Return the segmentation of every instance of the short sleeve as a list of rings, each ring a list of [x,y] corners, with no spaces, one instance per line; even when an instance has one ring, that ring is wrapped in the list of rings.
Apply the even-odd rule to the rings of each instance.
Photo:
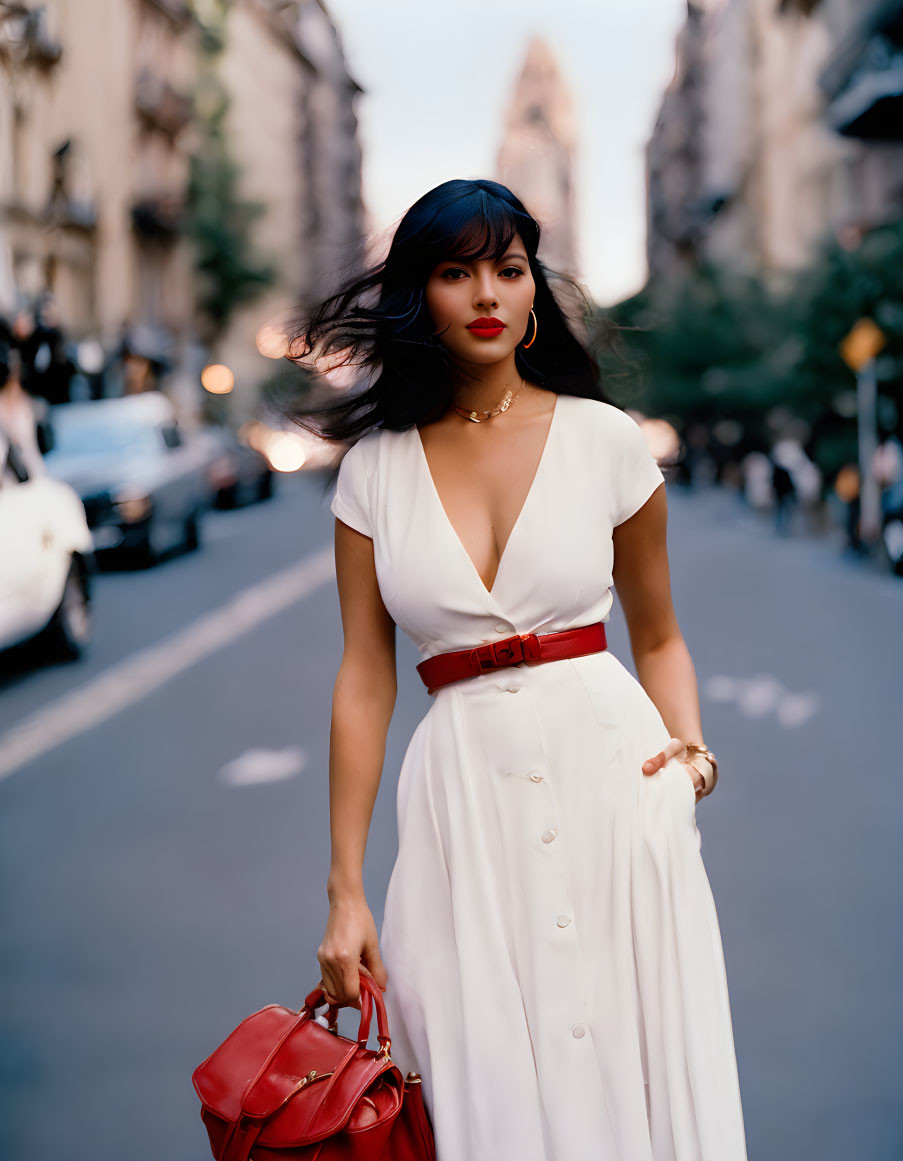
[[[364,437],[348,449],[341,462],[336,482],[336,490],[330,505],[332,513],[344,522],[368,537],[372,537],[370,493],[370,475],[368,467],[368,441]]]
[[[626,412],[621,412],[618,426],[616,463],[618,464],[614,489],[615,501],[613,508],[613,528],[625,521],[639,510],[665,478],[649,448],[647,441],[639,425]]]

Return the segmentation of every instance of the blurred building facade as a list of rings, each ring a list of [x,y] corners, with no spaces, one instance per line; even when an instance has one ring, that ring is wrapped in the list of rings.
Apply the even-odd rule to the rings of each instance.
[[[704,12],[698,4],[689,4],[685,23],[679,33],[675,48],[675,73],[665,92],[647,148],[646,159],[647,181],[647,257],[651,275],[667,276],[691,258],[698,244],[701,226],[699,199],[703,183],[702,174],[703,163],[701,130],[705,95],[703,88]]]
[[[73,336],[97,338],[110,347],[128,323],[139,323],[180,339],[191,315],[189,254],[177,226],[187,181],[191,106],[190,94],[197,29],[188,7],[173,0],[61,0],[51,5],[2,4],[4,95],[0,100],[0,206],[13,283],[5,289],[27,302],[48,291],[54,295],[61,320]]]
[[[364,231],[362,161],[354,99],[363,91],[347,70],[337,30],[324,6],[316,0],[238,0],[229,8],[221,75],[231,99],[227,123],[231,143],[242,164],[240,187],[243,196],[266,207],[255,229],[255,243],[275,271],[274,281],[260,297],[238,309],[229,328],[218,343],[214,356],[232,369],[238,383],[257,383],[273,371],[273,362],[258,351],[256,340],[261,327],[299,306],[306,307],[341,274],[341,269],[356,262]],[[238,397],[239,420],[250,417],[253,396]]]
[[[303,302],[312,302],[342,276],[343,263],[355,264],[368,227],[362,183],[362,155],[355,103],[362,88],[348,71],[337,29],[324,6],[316,0],[308,0],[300,6],[297,30],[307,58],[312,64],[304,94],[305,140],[303,163],[307,179],[307,195],[304,218],[303,245],[308,260],[303,267],[299,289]]]
[[[236,376],[233,409],[238,420],[253,412],[258,382],[273,366],[256,352],[255,337],[265,319],[305,301],[363,232],[361,161],[354,102],[360,88],[347,73],[336,28],[321,0],[232,0],[220,70],[230,97],[227,130],[243,196],[262,203],[262,212],[253,224],[253,246],[271,258],[276,277],[264,295],[237,310],[212,350],[197,349],[198,278],[185,220],[192,156],[197,147],[196,92],[205,34],[205,0],[53,0],[0,2],[0,309],[9,313],[52,293],[60,326],[72,340],[86,340],[111,363],[127,347],[140,349],[170,374],[161,382],[186,405],[201,395],[197,372],[206,359],[229,362]],[[142,388],[125,373],[107,378],[104,394]]]
[[[529,44],[524,64],[514,87],[505,116],[503,135],[496,162],[497,179],[511,188],[540,223],[542,230],[539,255],[550,267],[576,277],[581,277],[577,236],[574,170],[577,146],[577,127],[572,98],[551,49],[541,37],[534,37]]]
[[[824,236],[854,234],[899,217],[903,211],[903,0],[691,0],[677,45],[675,74],[665,94],[647,152],[648,263],[651,278],[665,277],[686,265],[709,259],[742,271],[775,277],[806,265]]]

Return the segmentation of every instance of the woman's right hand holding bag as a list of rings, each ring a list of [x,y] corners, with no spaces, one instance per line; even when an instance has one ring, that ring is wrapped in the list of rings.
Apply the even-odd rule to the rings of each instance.
[[[323,993],[328,1003],[338,1006],[361,1007],[359,972],[364,970],[384,992],[387,987],[387,973],[380,955],[376,925],[363,893],[339,897],[331,901],[326,931],[316,954],[321,968]]]

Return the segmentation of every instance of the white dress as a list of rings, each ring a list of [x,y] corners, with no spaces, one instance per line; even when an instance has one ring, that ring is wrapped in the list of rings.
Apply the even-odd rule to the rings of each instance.
[[[420,1072],[440,1161],[746,1161],[744,1130],[720,929],[703,860],[692,779],[676,758],[648,777],[641,763],[664,747],[670,735],[653,701],[611,650],[578,658],[500,669],[439,688],[409,741],[397,784],[398,853],[387,891],[379,945],[389,978],[385,999],[396,1065]],[[509,538],[492,589],[487,590],[442,507],[417,431],[372,431],[350,449],[341,464],[331,511],[373,541],[378,583],[388,612],[425,657],[520,633],[558,631],[610,618],[614,527],[639,509],[664,479],[637,424],[617,407],[595,400],[559,395],[531,489]]]

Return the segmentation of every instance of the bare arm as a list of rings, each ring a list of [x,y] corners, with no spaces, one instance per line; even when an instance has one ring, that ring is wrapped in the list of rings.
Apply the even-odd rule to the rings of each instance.
[[[330,905],[329,923],[318,953],[328,999],[344,1002],[359,1000],[358,966],[362,961],[383,989],[386,985],[386,974],[378,952],[375,928],[364,894],[363,867],[366,843],[384,762],[386,738],[396,699],[395,626],[381,599],[375,571],[372,540],[337,518],[335,528],[336,575],[344,637],[343,654],[333,692],[329,763],[331,859],[327,888]]]
[[[613,579],[625,616],[638,679],[658,709],[672,737],[683,742],[703,742],[703,737],[696,674],[690,653],[678,625],[672,601],[667,544],[667,499],[664,485],[660,485],[636,513],[613,530],[614,558]],[[654,773],[670,757],[683,751],[676,745],[647,760],[643,768],[646,774]],[[695,759],[706,772],[705,779],[709,793],[713,785],[710,764],[702,757]],[[697,773],[693,782],[699,787],[703,779]]]

